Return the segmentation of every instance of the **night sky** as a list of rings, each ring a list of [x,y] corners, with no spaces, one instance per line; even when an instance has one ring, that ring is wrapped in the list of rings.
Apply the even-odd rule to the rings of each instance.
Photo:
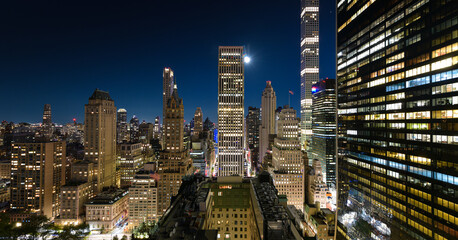
[[[0,120],[19,122],[41,122],[44,103],[52,104],[53,121],[59,123],[71,122],[74,117],[80,122],[84,122],[84,107],[95,88],[108,91],[115,102],[117,108],[126,108],[129,120],[134,114],[141,120],[152,121],[155,116],[162,116],[162,69],[170,66],[174,71],[178,85],[179,96],[184,100],[185,118],[188,122],[193,116],[196,107],[202,107],[204,118],[208,116],[213,122],[217,122],[217,50],[219,45],[243,45],[252,61],[245,68],[245,107],[252,106],[260,107],[265,81],[270,80],[276,92],[278,106],[288,104],[288,89],[292,90],[291,104],[299,113],[300,89],[300,0],[273,1],[259,0],[227,0],[187,1],[166,0],[140,1],[56,1],[51,4],[44,1],[1,1],[0,6],[0,77],[1,81],[0,102]],[[320,78],[335,78],[335,0],[322,0],[320,15]]]

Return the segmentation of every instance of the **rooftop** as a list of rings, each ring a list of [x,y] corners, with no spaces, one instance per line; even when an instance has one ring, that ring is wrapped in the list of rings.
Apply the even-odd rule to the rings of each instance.
[[[127,195],[128,191],[124,189],[119,189],[113,188],[98,194],[98,195],[91,199],[89,201],[86,205],[96,205],[101,204],[99,205],[108,204],[112,204],[116,202],[122,198],[123,197]]]
[[[96,88],[92,95],[89,99],[92,100],[106,100],[113,101],[110,96],[108,92],[106,91],[104,91],[97,89]]]

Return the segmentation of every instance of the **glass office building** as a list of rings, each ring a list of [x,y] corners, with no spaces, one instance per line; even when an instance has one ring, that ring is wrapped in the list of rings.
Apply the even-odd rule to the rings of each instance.
[[[458,67],[458,0],[363,0],[359,1],[337,0],[337,76],[338,98],[338,185],[339,190],[338,233],[352,239],[458,239],[458,233]]]

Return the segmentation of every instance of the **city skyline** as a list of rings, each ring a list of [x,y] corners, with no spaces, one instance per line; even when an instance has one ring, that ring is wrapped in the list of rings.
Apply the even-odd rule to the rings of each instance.
[[[195,50],[190,49],[189,53],[176,41],[165,46],[163,38],[157,39],[155,35],[146,33],[138,27],[132,27],[138,23],[147,29],[163,27],[156,17],[148,16],[147,11],[155,12],[156,7],[167,7],[165,3],[136,6],[135,10],[144,7],[144,11],[139,11],[138,16],[133,16],[134,7],[122,6],[132,10],[123,15],[117,16],[119,6],[108,7],[105,14],[107,19],[103,20],[98,16],[101,6],[93,6],[93,10],[84,9],[82,5],[72,6],[76,9],[60,6],[50,6],[38,13],[28,8],[44,6],[11,7],[18,13],[29,16],[22,20],[8,12],[3,17],[16,21],[19,28],[2,40],[3,46],[7,47],[0,58],[2,77],[13,88],[26,84],[24,91],[28,96],[20,99],[15,94],[7,93],[1,97],[0,105],[4,110],[0,120],[19,122],[41,122],[42,108],[43,104],[52,104],[54,122],[64,124],[76,117],[77,122],[83,122],[84,112],[82,105],[95,88],[108,91],[119,107],[128,110],[128,120],[135,114],[141,121],[154,122],[154,117],[162,115],[160,104],[162,96],[162,89],[153,87],[162,83],[162,71],[167,66],[174,70],[177,82],[183,86],[179,90],[181,95],[188,100],[185,115],[186,122],[191,121],[195,107],[202,107],[204,118],[208,117],[215,122],[217,118],[217,96],[214,92],[217,87],[217,67],[215,63],[217,58],[217,46],[222,45],[244,45],[252,60],[246,71],[246,91],[261,94],[263,89],[260,85],[269,80],[277,87],[278,103],[283,106],[288,100],[288,89],[295,93],[291,98],[291,105],[299,110],[299,34],[300,30],[298,2],[292,2],[278,8],[272,1],[262,4],[263,14],[255,10],[259,5],[257,1],[244,4],[246,8],[239,21],[241,30],[232,37],[223,37],[224,29],[211,33],[205,33],[206,40],[202,42],[193,38],[186,45],[197,44],[199,61],[188,61],[195,57]],[[218,18],[216,23],[203,23],[198,20],[184,26],[177,24],[184,18],[190,18],[189,13],[165,24],[178,30],[165,30],[164,34],[178,35],[178,31],[203,33],[199,26],[208,29],[214,29],[214,25],[219,24],[229,25],[228,21]],[[250,106],[260,106],[261,102],[255,93],[246,97],[245,110]],[[210,11],[222,4],[203,4],[196,14]],[[323,73],[322,78],[334,76],[334,64],[329,64],[327,72]],[[324,14],[333,17],[334,8],[331,4],[323,9]],[[334,51],[329,51],[325,62],[334,62]],[[116,30],[106,21],[123,22]],[[333,27],[329,29],[327,40],[334,39]],[[202,98],[191,98],[196,91],[203,92]],[[176,13],[185,12],[184,6],[176,9]],[[274,12],[280,17],[272,19],[268,16]],[[236,36],[251,31],[244,39]],[[15,102],[14,106],[7,104],[7,99],[11,99]],[[23,37],[36,39],[32,43]],[[80,19],[83,12],[88,19]],[[52,23],[53,20],[59,20],[60,24]],[[275,50],[274,46],[281,46],[280,50]],[[328,25],[333,25],[334,21],[329,20]],[[32,18],[36,19],[33,23],[27,19]],[[137,91],[140,89],[151,89],[148,91]],[[47,14],[48,18],[43,18],[43,14]],[[189,84],[194,81],[200,84]],[[228,8],[229,12],[236,9]],[[26,43],[31,46],[21,46]],[[103,28],[106,23],[109,27]]]

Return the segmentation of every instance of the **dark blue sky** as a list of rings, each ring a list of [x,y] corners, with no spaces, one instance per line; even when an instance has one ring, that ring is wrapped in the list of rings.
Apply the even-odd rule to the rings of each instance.
[[[70,122],[75,117],[81,123],[84,117],[84,106],[95,88],[109,91],[118,108],[127,108],[129,119],[134,113],[141,120],[151,121],[156,116],[162,116],[162,68],[169,67],[173,68],[178,84],[179,95],[184,99],[185,119],[189,122],[198,106],[202,107],[204,115],[216,123],[217,117],[217,50],[219,45],[244,45],[252,60],[245,68],[245,106],[260,106],[262,90],[265,86],[265,81],[270,80],[277,94],[277,105],[288,104],[288,90],[292,89],[291,105],[299,111],[300,91],[300,0],[273,1],[251,0],[214,0],[198,1],[157,0],[153,1],[90,1],[57,1],[45,4],[41,1],[3,1],[0,5],[0,78],[1,82],[0,103],[0,120],[19,122],[40,122],[44,103],[52,104],[53,122],[64,123]],[[335,0],[322,0],[320,15],[320,78],[335,78]]]

